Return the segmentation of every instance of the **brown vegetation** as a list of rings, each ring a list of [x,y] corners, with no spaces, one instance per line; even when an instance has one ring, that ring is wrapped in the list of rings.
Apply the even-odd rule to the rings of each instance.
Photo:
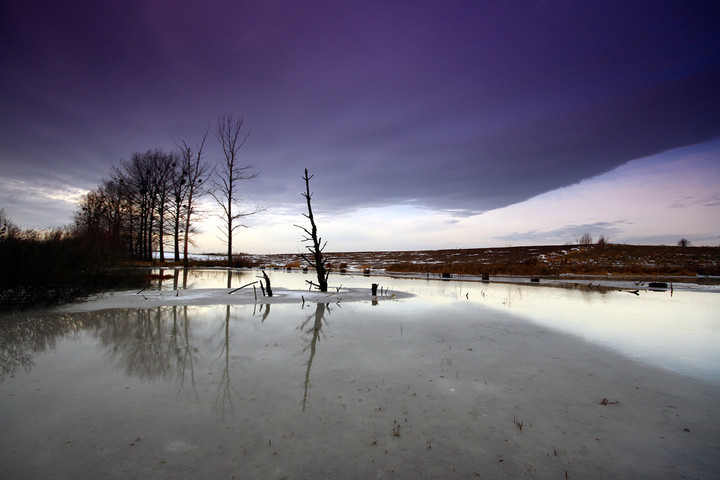
[[[572,275],[651,276],[673,276],[720,275],[720,247],[644,246],[602,243],[587,245],[541,246],[388,252],[343,252],[330,254],[336,261],[332,271],[339,271],[341,265],[346,264],[355,270],[385,270],[389,272],[470,275],[509,275],[532,276]],[[255,257],[259,263],[284,265],[291,261],[292,255],[264,255]]]
[[[124,251],[114,246],[108,237],[90,234],[73,234],[63,230],[43,231],[30,230],[0,237],[0,257],[3,266],[0,270],[0,310],[7,310],[57,304],[100,291],[117,288],[142,286],[146,280],[144,270],[122,267],[121,263],[124,258]]]

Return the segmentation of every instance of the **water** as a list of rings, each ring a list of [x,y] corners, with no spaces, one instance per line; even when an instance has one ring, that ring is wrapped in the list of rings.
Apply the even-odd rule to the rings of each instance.
[[[83,313],[42,312],[5,319],[2,329],[2,381],[0,385],[0,478],[426,478],[509,477],[561,478],[567,469],[586,478],[647,475],[671,478],[684,468],[699,476],[718,471],[713,449],[720,439],[717,400],[720,389],[718,353],[717,295],[695,292],[602,293],[513,285],[335,276],[330,285],[364,288],[377,281],[385,289],[411,291],[416,297],[400,300],[311,305],[294,304],[117,309]],[[226,287],[226,271],[192,272],[185,284],[189,288]],[[303,288],[308,275],[268,271],[276,287]],[[253,281],[257,272],[236,272],[231,280],[234,287]],[[176,288],[175,277],[159,281],[157,288]],[[598,406],[603,397],[618,405]],[[620,458],[633,457],[628,466]]]
[[[336,275],[331,277],[331,286],[368,288],[371,282],[381,283],[381,288],[415,293],[418,298],[403,303],[403,310],[417,316],[437,307],[444,309],[437,317],[456,317],[461,311],[483,308],[512,314],[539,325],[581,338],[641,361],[683,374],[720,382],[720,295],[716,292],[680,290],[670,291],[641,291],[636,295],[623,291],[600,291],[566,288],[548,288],[526,285],[472,282],[449,280],[443,281],[385,277],[366,277],[354,275]],[[258,279],[259,271],[192,270],[183,284],[182,270],[165,269],[156,271],[166,277],[153,286],[158,289],[195,288],[226,288],[229,274],[233,286],[237,287]],[[307,281],[313,275],[297,272],[268,271],[274,284],[292,289],[308,289]]]

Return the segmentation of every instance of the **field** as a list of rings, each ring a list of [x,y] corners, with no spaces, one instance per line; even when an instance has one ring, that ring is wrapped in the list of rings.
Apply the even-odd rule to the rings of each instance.
[[[508,275],[531,276],[576,275],[608,275],[621,278],[646,277],[677,277],[720,276],[720,247],[639,246],[635,245],[608,244],[596,245],[529,246],[494,248],[405,251],[343,252],[326,253],[334,270],[359,271],[380,271],[404,273],[412,272],[443,275]],[[271,255],[245,255],[246,259],[256,265],[266,267],[298,268],[302,265],[297,254],[275,254]]]

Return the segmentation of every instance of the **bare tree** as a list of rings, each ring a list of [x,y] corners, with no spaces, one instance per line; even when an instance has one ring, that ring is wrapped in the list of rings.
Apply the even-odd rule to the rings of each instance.
[[[170,192],[172,205],[171,206],[172,229],[174,252],[174,262],[180,262],[180,250],[181,226],[184,216],[183,212],[185,199],[187,194],[187,175],[183,168],[183,153],[181,149],[180,155],[181,163],[172,169],[170,181],[171,185]]]
[[[184,218],[183,261],[184,267],[188,267],[188,249],[191,230],[191,215],[196,212],[196,201],[207,192],[202,187],[203,178],[212,174],[209,164],[204,163],[203,149],[209,132],[210,125],[209,123],[199,143],[194,150],[183,139],[178,146],[181,151],[181,174],[178,180],[180,184],[176,191],[176,200],[178,219],[183,206],[184,208]],[[176,262],[178,259],[178,244],[177,239],[179,227],[179,221],[176,227]]]
[[[159,249],[160,261],[164,260],[165,237],[175,230],[175,252],[179,251],[178,241],[181,221],[186,221],[186,231],[191,232],[189,215],[183,209],[194,212],[193,202],[198,195],[199,184],[209,168],[201,164],[202,144],[195,160],[193,150],[186,146],[181,155],[157,149],[133,153],[129,160],[123,160],[117,165],[113,165],[111,180],[105,180],[95,189],[81,197],[74,220],[76,231],[103,236],[117,247],[125,242],[131,255],[151,261],[154,248]],[[167,226],[172,218],[174,226]],[[185,252],[187,258],[187,244]]]
[[[580,237],[576,238],[576,243],[579,245],[591,245],[593,242],[592,235],[589,233],[585,233],[580,236]]]
[[[309,188],[309,181],[314,175],[308,176],[308,169],[305,169],[303,178],[305,182],[306,191],[301,195],[306,199],[308,213],[303,215],[310,220],[310,230],[300,225],[294,225],[305,232],[303,242],[310,242],[312,245],[305,245],[310,254],[302,253],[301,256],[308,264],[316,270],[318,282],[317,287],[321,292],[327,292],[328,288],[328,283],[329,269],[326,268],[327,257],[324,257],[323,252],[327,242],[323,243],[321,237],[319,237],[312,210],[311,201],[312,194]]]
[[[239,210],[240,190],[240,182],[258,177],[258,173],[252,172],[253,167],[249,165],[240,166],[239,152],[249,137],[250,131],[243,131],[243,119],[233,119],[232,115],[226,113],[219,117],[217,123],[217,137],[222,149],[224,157],[221,161],[213,181],[215,187],[211,194],[221,208],[223,224],[220,229],[221,233],[221,238],[227,245],[227,265],[232,267],[233,238],[237,229],[246,226],[239,221],[243,218],[257,213],[262,210],[258,207],[253,210],[245,211]]]
[[[128,222],[128,229],[131,239],[129,243],[133,254],[144,259],[151,260],[154,246],[158,246],[162,257],[164,257],[164,240],[165,222],[170,195],[169,179],[173,168],[174,156],[159,149],[155,149],[142,153],[137,152],[132,154],[130,160],[121,162],[119,166],[113,166],[113,175],[118,184],[118,191],[125,195],[124,215]],[[104,193],[99,189],[98,194]]]
[[[178,165],[178,157],[176,153],[167,153],[160,151],[153,157],[153,178],[155,194],[157,197],[156,210],[159,257],[160,262],[165,262],[164,246],[165,224],[169,201],[171,197],[172,183],[172,179],[174,172]]]
[[[687,247],[691,245],[691,241],[686,238],[683,238],[678,241],[677,245],[683,247]]]

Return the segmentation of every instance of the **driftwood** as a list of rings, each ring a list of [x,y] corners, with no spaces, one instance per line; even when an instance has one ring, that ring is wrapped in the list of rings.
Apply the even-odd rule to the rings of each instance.
[[[230,294],[234,293],[237,291],[245,287],[258,283],[258,281],[255,281],[244,285],[229,292],[227,293]]]

